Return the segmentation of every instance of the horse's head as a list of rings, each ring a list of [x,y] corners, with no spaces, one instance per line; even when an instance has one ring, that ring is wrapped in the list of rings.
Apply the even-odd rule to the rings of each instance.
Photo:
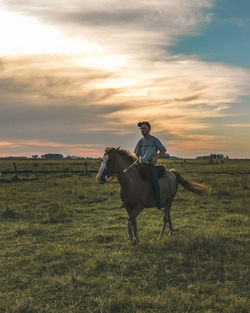
[[[102,158],[100,167],[97,175],[96,178],[100,184],[106,183],[108,178],[115,174],[115,155],[117,151],[120,148],[106,148],[103,158]]]

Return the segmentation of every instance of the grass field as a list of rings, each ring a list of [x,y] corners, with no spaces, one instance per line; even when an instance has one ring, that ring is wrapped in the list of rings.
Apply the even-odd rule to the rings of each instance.
[[[105,185],[96,184],[94,172],[98,170],[99,161],[91,161],[91,173],[87,176],[73,175],[69,169],[66,173],[51,174],[34,172],[40,165],[39,160],[15,161],[18,168],[35,169],[29,174],[21,175],[7,174],[0,177],[0,312],[19,313],[65,312],[102,313],[162,313],[207,312],[246,313],[250,311],[249,300],[249,230],[250,192],[250,161],[238,161],[230,160],[223,164],[208,164],[208,161],[189,160],[185,163],[177,161],[165,161],[167,168],[174,167],[187,179],[207,184],[213,189],[210,196],[200,197],[189,192],[180,187],[172,208],[172,220],[175,234],[160,241],[156,240],[162,226],[162,215],[155,208],[145,209],[137,219],[140,239],[140,243],[135,247],[129,246],[127,230],[127,217],[125,209],[120,209],[119,184],[115,181]],[[0,160],[0,171],[12,168],[12,160]],[[66,161],[53,161],[58,168]],[[245,180],[248,173],[248,186]]]

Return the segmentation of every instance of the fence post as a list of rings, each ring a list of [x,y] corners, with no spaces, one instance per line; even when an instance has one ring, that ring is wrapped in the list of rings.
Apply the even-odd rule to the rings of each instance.
[[[242,188],[244,189],[248,189],[248,176],[249,175],[245,174],[243,175],[242,176]]]
[[[41,158],[41,163],[42,173],[45,174],[44,164],[42,159]]]
[[[87,177],[88,173],[88,163],[86,162],[84,163],[85,169],[85,174]]]
[[[18,180],[17,166],[16,165],[14,161],[13,164],[13,165],[15,173],[15,179]]]

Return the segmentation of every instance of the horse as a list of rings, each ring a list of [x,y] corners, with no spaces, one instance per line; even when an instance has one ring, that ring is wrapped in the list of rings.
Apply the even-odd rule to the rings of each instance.
[[[123,203],[128,214],[128,231],[130,243],[135,246],[139,241],[136,218],[144,208],[147,208],[156,206],[150,181],[143,179],[140,173],[138,161],[138,158],[127,150],[113,147],[106,147],[96,179],[100,184],[104,184],[110,179],[117,177],[120,184],[120,196]],[[188,190],[197,194],[201,195],[209,193],[209,188],[205,185],[185,180],[178,172],[173,169],[169,170],[165,169],[165,172],[159,180],[160,192],[161,196],[162,206],[164,208],[163,227],[158,238],[159,239],[163,238],[164,232],[168,222],[171,236],[173,229],[170,213],[171,205],[178,189],[178,185],[180,184]]]

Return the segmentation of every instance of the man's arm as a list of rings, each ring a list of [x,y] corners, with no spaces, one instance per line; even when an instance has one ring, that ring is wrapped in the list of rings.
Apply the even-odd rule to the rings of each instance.
[[[152,160],[153,163],[156,164],[159,158],[167,152],[165,151],[167,151],[165,147],[160,141],[158,138],[154,138],[156,146],[157,147],[159,152]]]
[[[159,158],[166,153],[166,152],[167,151],[165,147],[164,149],[160,150],[158,154],[152,159],[152,163],[156,164]]]
[[[139,140],[134,150],[134,152],[138,158],[139,158],[141,151],[141,140]]]
[[[158,158],[159,158],[165,154],[167,150],[166,149],[165,147],[164,149],[160,150],[160,152],[158,154]]]

